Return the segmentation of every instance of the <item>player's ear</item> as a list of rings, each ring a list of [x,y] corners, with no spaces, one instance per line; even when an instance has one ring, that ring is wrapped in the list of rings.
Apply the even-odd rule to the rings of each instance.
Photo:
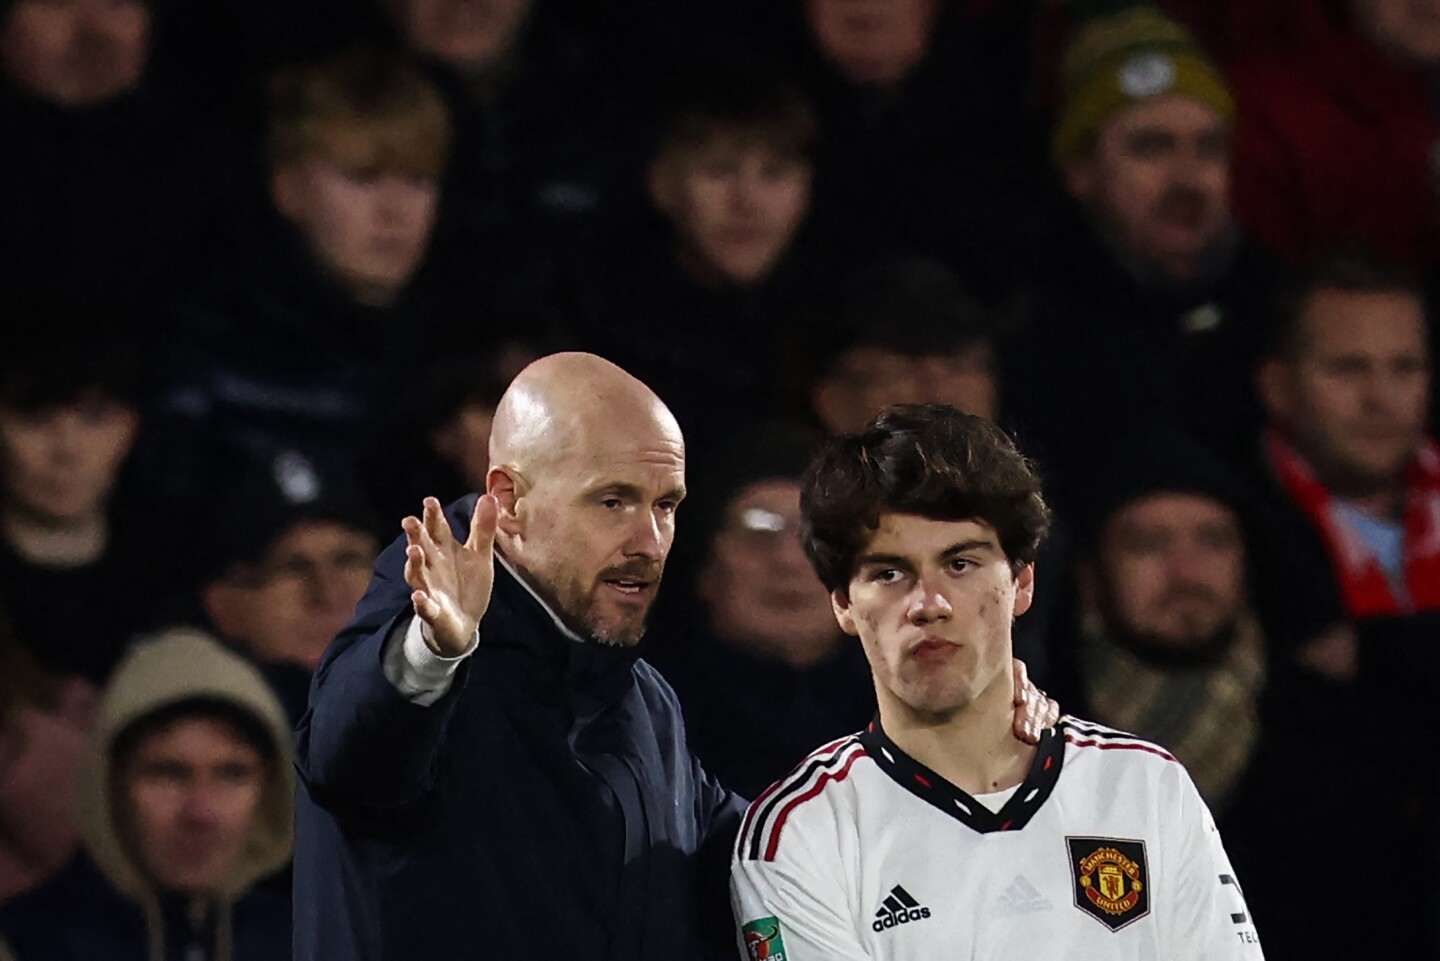
[[[838,588],[831,592],[832,609],[842,631],[852,636],[859,636],[848,595],[848,590],[844,588]]]
[[[1023,568],[1016,574],[1016,592],[1013,613],[1017,617],[1029,610],[1033,602],[1034,586],[1034,564],[1030,563]]]

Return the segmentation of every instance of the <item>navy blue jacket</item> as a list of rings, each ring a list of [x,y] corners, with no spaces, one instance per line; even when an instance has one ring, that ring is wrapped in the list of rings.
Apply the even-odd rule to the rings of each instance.
[[[461,666],[448,693],[429,708],[406,701],[382,675],[382,648],[394,625],[411,614],[401,539],[377,560],[377,573],[353,620],[332,645],[316,673],[308,711],[299,726],[294,956],[305,961],[398,961],[427,958],[686,959],[734,956],[724,884],[728,851],[743,803],[708,777],[688,752],[679,705],[668,684],[631,650],[571,641],[558,629],[546,609],[498,563],[492,602],[482,622],[480,648]],[[453,530],[463,538],[476,499],[473,494],[446,509]]]

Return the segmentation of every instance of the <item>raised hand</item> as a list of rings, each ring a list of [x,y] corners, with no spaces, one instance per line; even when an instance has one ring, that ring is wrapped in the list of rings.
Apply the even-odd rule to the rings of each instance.
[[[438,500],[432,497],[424,499],[422,517],[408,516],[401,523],[407,540],[404,578],[412,590],[411,599],[428,644],[441,656],[454,657],[464,653],[488,607],[493,583],[493,544],[498,515],[498,504],[493,496],[483,495],[477,500],[466,542],[462,544],[453,535]]]
[[[1029,744],[1038,743],[1041,731],[1054,726],[1060,715],[1059,705],[1029,680],[1027,670],[1023,661],[1014,658],[1015,694],[1015,706],[1014,735]]]

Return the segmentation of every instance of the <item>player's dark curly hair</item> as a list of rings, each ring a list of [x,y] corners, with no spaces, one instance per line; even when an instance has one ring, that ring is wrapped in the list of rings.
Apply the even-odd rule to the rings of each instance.
[[[959,412],[946,404],[892,406],[875,418],[859,433],[830,439],[802,478],[802,539],[813,568],[828,590],[845,589],[854,573],[857,560],[885,512],[912,514],[938,520],[976,520],[993,527],[1011,567],[1017,573],[1034,560],[1049,526],[1050,512],[1042,496],[1040,480],[1029,462],[1005,433],[983,418]]]

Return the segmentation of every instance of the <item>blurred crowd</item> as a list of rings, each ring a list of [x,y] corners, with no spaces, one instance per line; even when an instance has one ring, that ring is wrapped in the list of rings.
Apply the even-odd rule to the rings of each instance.
[[[1001,423],[1040,468],[1058,523],[1037,567],[1036,606],[1016,625],[1017,653],[1064,710],[1159,741],[1185,762],[1217,817],[1269,958],[1352,958],[1380,943],[1440,958],[1440,779],[1415,749],[1440,685],[1440,448],[1433,439],[1432,297],[1440,269],[1440,1],[1409,0],[728,0],[0,0],[0,740],[0,956],[32,961],[288,958],[291,740],[315,665],[367,586],[374,557],[426,494],[447,501],[484,487],[490,419],[505,384],[530,358],[567,348],[604,355],[655,388],[686,431],[690,493],[644,652],[678,690],[693,751],[723,783],[751,798],[817,745],[865,725],[875,706],[861,649],[842,635],[796,537],[800,476],[820,435],[854,430],[889,403],[946,402]]]

